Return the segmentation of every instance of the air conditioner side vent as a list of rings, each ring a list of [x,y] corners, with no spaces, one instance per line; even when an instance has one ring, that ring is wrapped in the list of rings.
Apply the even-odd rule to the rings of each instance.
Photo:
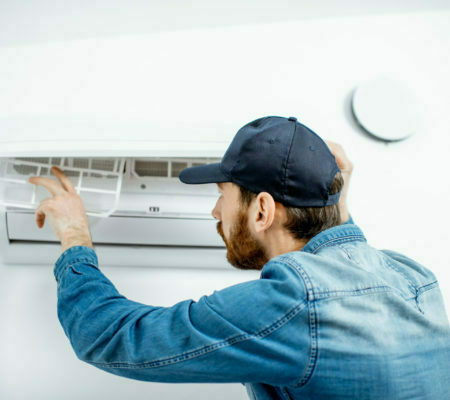
[[[127,168],[130,168],[131,174],[137,177],[147,177],[170,178],[177,178],[182,170],[188,167],[203,165],[220,161],[220,159],[205,158],[203,159],[190,159],[184,158],[170,159],[157,158],[153,159],[133,159],[127,164]]]

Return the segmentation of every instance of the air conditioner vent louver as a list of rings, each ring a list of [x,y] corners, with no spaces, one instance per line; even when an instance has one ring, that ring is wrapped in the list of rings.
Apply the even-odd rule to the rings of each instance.
[[[187,162],[172,162],[171,176],[174,177],[178,177],[181,171],[189,166]]]
[[[147,176],[164,177],[168,177],[168,169],[169,163],[166,161],[135,161],[134,172],[139,176]]]
[[[203,163],[196,159],[195,160],[189,159],[160,159],[156,160],[140,159],[136,159],[131,163],[132,174],[138,177],[153,177],[178,178],[180,172],[184,169],[191,166],[198,166],[213,162],[219,162],[221,159],[205,159]]]

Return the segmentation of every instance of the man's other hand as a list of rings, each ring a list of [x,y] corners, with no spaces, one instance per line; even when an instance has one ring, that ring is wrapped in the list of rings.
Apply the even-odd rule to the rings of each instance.
[[[339,205],[341,217],[341,223],[346,222],[350,217],[347,206],[347,196],[349,185],[350,180],[353,169],[353,164],[348,158],[345,153],[343,148],[340,144],[333,142],[329,140],[324,140],[327,145],[332,153],[335,157],[337,164],[341,171],[342,176],[344,180],[344,185],[342,189],[339,201]]]

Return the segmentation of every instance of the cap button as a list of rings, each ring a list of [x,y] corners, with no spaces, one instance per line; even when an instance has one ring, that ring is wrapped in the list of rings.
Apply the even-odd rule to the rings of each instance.
[[[297,120],[297,118],[296,117],[292,117],[292,116],[288,118],[289,121],[293,121],[296,122]]]

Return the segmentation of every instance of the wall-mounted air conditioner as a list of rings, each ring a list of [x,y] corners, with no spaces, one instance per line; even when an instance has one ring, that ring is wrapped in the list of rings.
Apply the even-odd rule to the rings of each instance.
[[[188,185],[181,182],[177,176],[185,167],[217,162],[230,142],[214,140],[214,132],[206,133],[198,128],[173,123],[171,130],[154,124],[119,121],[106,123],[92,118],[71,118],[15,117],[0,120],[0,138],[2,146],[0,153],[0,217],[4,220],[0,227],[2,257],[6,263],[54,263],[59,255],[60,244],[47,222],[40,230],[35,223],[35,210],[41,201],[52,196],[45,188],[27,182],[30,176],[42,176],[57,180],[50,170],[52,165],[58,166],[70,179],[82,199],[86,209],[94,246],[103,264],[140,266],[229,268],[225,255],[225,246],[216,228],[217,221],[210,215],[219,195],[216,184]]]

